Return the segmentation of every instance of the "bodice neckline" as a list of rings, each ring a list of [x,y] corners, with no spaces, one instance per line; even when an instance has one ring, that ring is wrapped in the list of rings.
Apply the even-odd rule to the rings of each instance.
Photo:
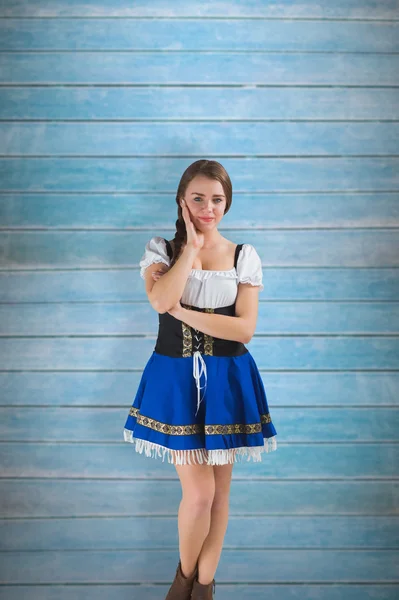
[[[229,273],[237,270],[236,269],[234,266],[233,268],[226,270],[218,270],[200,269],[191,269],[191,272],[196,272],[215,273],[223,273],[221,274]]]

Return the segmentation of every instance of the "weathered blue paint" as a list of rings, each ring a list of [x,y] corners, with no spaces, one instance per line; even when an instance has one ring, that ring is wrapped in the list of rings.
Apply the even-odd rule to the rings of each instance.
[[[369,20],[398,18],[398,4],[396,0],[337,0],[333,3],[328,0],[279,0],[279,2],[266,2],[262,0],[216,0],[212,2],[204,2],[200,0],[176,0],[172,3],[168,0],[152,0],[150,4],[145,0],[88,0],[29,0],[13,0],[12,4],[6,0],[0,0],[0,16],[66,17],[71,16],[85,17],[161,17],[222,17],[226,19],[237,17],[319,18],[326,19],[334,18],[347,19],[365,19]]]
[[[133,52],[50,52],[34,51],[30,52],[6,52],[0,56],[0,84],[52,84],[85,85],[89,84],[136,85],[182,85],[186,84],[219,85],[288,85],[393,86],[397,84],[397,73],[399,69],[399,55],[386,53],[353,53],[346,55],[338,53],[296,53],[286,52],[270,53],[226,51],[216,52],[158,52],[152,53],[141,51]]]
[[[173,466],[136,455],[122,440],[119,428],[155,341],[157,318],[147,301],[138,266],[145,242],[156,233],[171,239],[176,216],[175,191],[181,172],[198,157],[214,157],[225,165],[234,183],[233,208],[223,221],[223,235],[237,242],[253,242],[263,260],[265,289],[260,296],[257,334],[248,345],[259,366],[280,435],[279,451],[259,463],[234,466],[229,526],[217,575],[219,600],[264,600],[267,596],[287,600],[395,600],[398,594],[399,336],[399,285],[398,0],[284,0],[148,1],[112,0],[0,0],[0,34],[0,461],[1,465],[0,524],[0,600],[159,600],[165,594],[178,560],[176,517],[181,490]]]
[[[398,91],[394,88],[364,87],[301,87],[288,85],[259,87],[255,85],[245,85],[225,88],[222,84],[211,87],[198,84],[191,86],[163,87],[153,86],[145,87],[125,86],[111,87],[104,85],[94,87],[30,86],[21,88],[4,85],[0,87],[0,119],[53,119],[94,121],[98,119],[117,121],[127,119],[135,121],[143,119],[153,121],[194,119],[210,121],[231,121],[254,120],[261,122],[268,119],[321,121],[330,120],[346,120],[348,125],[359,120],[390,120],[399,118]]]
[[[187,148],[190,155],[225,156],[297,156],[305,157],[314,156],[379,156],[399,155],[399,123],[303,123],[282,122],[264,123],[223,123],[216,127],[214,123],[186,123],[183,130],[180,123],[154,123],[58,123],[54,124],[10,123],[0,123],[1,153],[10,156],[138,156],[181,156],[182,148]],[[197,146],[192,144],[192,140],[197,140]],[[226,148],[226,139],[231,140]]]
[[[57,20],[6,19],[0,22],[0,51],[27,50],[84,50],[117,51],[158,50],[163,52],[217,50],[263,51],[382,52],[397,52],[399,48],[399,26],[397,22],[381,21],[333,21],[293,20],[282,21],[254,19],[232,22],[228,19],[208,20],[202,18],[186,20],[175,20],[172,28],[168,19],[154,19],[144,23],[139,19],[79,19],[65,19]]]

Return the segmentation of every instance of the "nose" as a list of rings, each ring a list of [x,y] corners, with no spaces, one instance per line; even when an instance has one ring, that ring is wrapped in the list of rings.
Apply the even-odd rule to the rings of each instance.
[[[212,199],[207,202],[205,200],[205,205],[204,209],[206,213],[210,213],[210,215],[213,211]]]

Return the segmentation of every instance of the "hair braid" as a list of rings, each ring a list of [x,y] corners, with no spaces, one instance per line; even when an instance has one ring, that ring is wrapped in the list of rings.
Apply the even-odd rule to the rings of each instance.
[[[187,233],[184,219],[182,213],[182,209],[179,203],[178,218],[175,223],[176,227],[176,232],[174,238],[173,237],[174,247],[173,258],[170,267],[173,266],[180,255],[181,250],[183,246],[187,240]]]

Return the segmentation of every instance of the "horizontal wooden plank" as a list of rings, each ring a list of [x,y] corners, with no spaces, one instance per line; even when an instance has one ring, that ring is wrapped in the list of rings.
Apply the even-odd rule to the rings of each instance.
[[[353,337],[341,336],[254,336],[246,346],[261,369],[286,370],[324,371],[347,370],[397,370],[399,366],[399,336],[357,336]],[[43,371],[60,370],[86,370],[143,369],[154,348],[156,340],[156,336],[130,337],[97,336],[93,338],[78,336],[74,337],[0,338],[0,362],[2,370],[38,370]],[[205,360],[213,358],[204,355]]]
[[[229,87],[228,94],[223,86],[207,87],[121,87],[117,88],[104,86],[84,88],[39,86],[22,88],[0,86],[0,118],[4,119],[87,120],[105,119],[113,121],[120,119],[176,119],[180,122],[187,119],[215,120],[263,120],[267,119],[292,120],[326,120],[399,119],[399,106],[396,89],[359,87],[352,88],[250,87]]]
[[[86,517],[120,517],[169,515],[176,517],[181,497],[181,487],[177,475],[175,479],[120,480],[72,479],[1,479],[0,507],[3,518]],[[231,486],[229,516],[282,515],[307,516],[341,516],[399,515],[399,483],[395,481],[357,481],[349,479],[345,481],[324,480],[316,481],[301,481],[277,480],[271,485],[269,481],[259,480],[241,480],[236,477],[234,468],[235,483]]]
[[[399,50],[399,25],[394,22],[325,21],[321,22],[310,21],[242,20],[215,19],[209,20],[199,19],[183,20],[153,19],[144,21],[140,19],[82,19],[78,20],[64,18],[51,20],[45,19],[5,19],[0,22],[0,51],[31,50],[141,50],[185,51],[216,50],[279,51],[395,52]]]
[[[124,423],[128,415],[130,404],[123,409],[109,408],[48,407],[42,408],[31,407],[23,409],[16,407],[0,407],[0,441],[13,442],[20,440],[32,442],[62,441],[69,442],[95,442],[99,440],[106,442],[114,442],[120,440]],[[271,410],[272,418],[278,432],[283,431],[283,438],[285,443],[332,442],[399,442],[399,408],[365,407],[361,408],[280,408],[272,406]]]
[[[399,193],[395,192],[365,193],[335,193],[255,194],[235,193],[231,210],[224,217],[219,231],[227,232],[231,229],[241,229],[237,234],[241,235],[243,229],[269,229],[359,228],[399,227]],[[165,194],[152,194],[150,203],[144,194],[75,194],[31,193],[8,194],[0,195],[0,229],[13,228],[30,228],[107,229],[151,228],[155,230],[167,228],[176,218],[176,204]]]
[[[107,600],[118,597],[119,600],[158,600],[167,594],[172,577],[166,585],[137,584],[123,584],[107,585],[94,583],[82,585],[77,584],[61,585],[26,585],[0,586],[0,600],[54,600]],[[397,600],[398,588],[396,584],[358,584],[303,584],[299,587],[302,597],[320,600],[341,600],[345,598],[353,600]],[[250,592],[251,600],[263,600],[267,597],[277,597],[281,600],[292,600],[298,596],[298,584],[280,584],[251,584],[249,589],[248,585],[220,584],[218,579],[217,588],[218,600],[242,600]]]
[[[4,53],[0,55],[0,84],[118,84],[122,85],[133,84],[162,84],[173,85],[190,84],[215,85],[227,84],[288,85],[315,85],[390,86],[399,84],[399,56],[395,54],[375,54],[355,53],[345,56],[339,53],[304,53],[214,52],[204,53],[179,51],[171,53],[154,52],[150,55],[146,52],[69,52],[65,53],[47,52],[28,52]]]
[[[333,4],[327,0],[281,0],[277,3],[266,3],[262,0],[217,0],[211,3],[205,3],[200,0],[175,0],[172,4],[166,0],[153,0],[150,4],[144,0],[137,0],[133,3],[128,0],[30,0],[29,4],[22,0],[14,0],[11,5],[7,0],[2,0],[0,4],[1,15],[8,16],[49,16],[54,17],[79,16],[102,17],[106,16],[123,17],[155,17],[159,16],[168,17],[245,17],[328,18],[363,19],[391,19],[398,18],[398,8],[396,0],[381,0],[377,3],[373,0],[336,0]]]
[[[38,123],[0,123],[0,151],[1,155],[44,156],[108,156],[155,155],[180,156],[183,148],[190,148],[193,140],[199,140],[202,155],[247,156],[348,156],[354,155],[371,156],[399,155],[399,123],[313,123],[271,122],[218,123],[186,123],[183,127],[181,122],[162,123]]]
[[[398,575],[397,554],[396,550],[278,550],[274,549],[256,550],[225,550],[222,554],[218,568],[218,582],[249,582],[253,583],[268,582],[313,582],[394,583]],[[85,552],[82,557],[82,551],[15,552],[4,552],[0,566],[0,575],[4,584],[27,583],[146,583],[150,582],[165,583],[170,582],[172,573],[176,568],[177,551],[163,550],[95,550]]]
[[[264,266],[283,267],[399,267],[399,229],[361,230],[281,230],[275,231],[266,230],[254,231],[249,230],[237,231],[230,230],[229,237],[238,243],[250,243],[255,246]],[[172,239],[175,232],[171,230],[159,231],[122,231],[109,232],[89,231],[8,231],[0,232],[0,242],[2,249],[0,257],[0,269],[14,269],[81,268],[117,268],[138,266],[143,254],[146,242],[154,235],[161,235],[167,239]],[[293,283],[298,283],[299,272]],[[263,280],[267,287],[266,275]]]
[[[2,467],[1,477],[81,478],[107,478],[113,481],[123,479],[173,478],[177,477],[174,465],[166,460],[151,458],[136,452],[133,445],[123,441],[112,443],[95,442],[88,444],[55,442],[39,443],[0,443],[0,456]],[[234,464],[234,478],[249,479],[253,478],[310,480],[351,478],[351,480],[372,479],[377,480],[399,478],[399,444],[352,443],[330,444],[286,444],[283,439],[279,439],[279,448],[270,454],[264,454],[261,462],[244,461]]]
[[[3,406],[66,406],[125,407],[133,402],[133,394],[138,387],[142,372],[138,371],[68,372],[39,371],[35,372],[0,372],[0,388],[2,392],[0,400]],[[375,408],[386,405],[391,406],[399,406],[399,372],[303,372],[265,372],[261,371],[261,375],[270,403],[275,407],[292,407],[371,406]]]
[[[87,302],[29,304],[25,303],[0,305],[0,335],[10,336],[15,335],[150,335],[158,331],[159,315],[148,302],[136,303],[85,303]],[[381,302],[284,302],[269,302],[259,302],[256,335],[339,334],[399,334],[399,303]],[[108,286],[108,279],[104,276],[104,284]]]
[[[156,157],[134,158],[91,158],[87,157],[79,158],[7,158],[0,158],[0,176],[3,192],[89,192],[110,193],[121,192],[136,192],[145,193],[162,192],[175,194],[178,181],[185,169],[195,161],[184,158]],[[244,159],[228,157],[219,159],[229,174],[236,192],[308,192],[376,192],[397,191],[399,183],[399,157],[354,157],[336,158],[332,157],[272,158],[249,157]],[[186,155],[191,150],[184,148]],[[195,146],[196,154],[199,147]]]
[[[80,269],[76,271],[35,270],[0,271],[0,302],[10,303],[29,302],[80,302],[148,301],[143,281],[140,276],[138,268],[124,269]],[[399,271],[395,268],[358,268],[283,268],[263,267],[265,289],[261,291],[260,301],[270,300],[277,301],[373,301],[399,301]]]
[[[147,550],[178,548],[179,541],[175,517],[159,517],[145,516],[117,518],[105,517],[49,519],[9,519],[0,521],[0,551],[33,551],[64,550],[128,550],[142,548]],[[384,517],[380,516],[358,517],[353,516],[285,517],[280,515],[271,517],[264,516],[230,517],[227,531],[224,541],[223,549],[245,548],[262,549],[266,546],[278,549],[360,549],[382,549],[399,547],[399,517]],[[162,495],[162,485],[158,491]]]

